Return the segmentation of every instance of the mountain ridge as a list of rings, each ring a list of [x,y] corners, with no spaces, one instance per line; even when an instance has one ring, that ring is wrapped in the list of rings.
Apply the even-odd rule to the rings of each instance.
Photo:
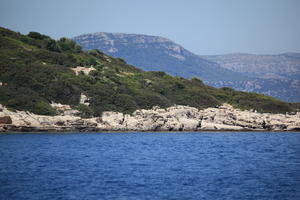
[[[272,61],[274,55],[261,55],[242,53],[227,54],[223,55],[205,56],[197,55],[187,50],[183,47],[168,39],[158,36],[119,33],[117,34],[104,32],[99,32],[102,34],[85,34],[72,38],[86,49],[96,48],[114,57],[122,57],[129,63],[139,67],[145,70],[155,70],[164,71],[172,75],[178,75],[186,78],[199,77],[206,83],[215,87],[231,87],[238,90],[254,92],[270,95],[285,101],[294,102],[300,101],[300,77],[300,70],[292,71],[288,74],[285,67],[276,67],[278,61],[282,62],[281,66],[290,65],[291,69],[300,66],[300,59],[298,60],[299,55],[296,53],[288,53],[278,54],[275,61]],[[248,62],[256,66],[255,60],[258,59],[254,56],[263,57],[269,57],[268,65],[270,69],[258,68],[254,68],[252,71],[242,70],[244,65],[243,62],[225,63],[219,58],[228,58],[231,56],[240,58],[245,57],[252,57]],[[145,42],[145,38],[163,38],[168,44],[153,44]],[[145,43],[134,43],[135,40],[140,41],[139,38],[143,38]],[[123,42],[127,40],[132,42],[129,47],[127,42]],[[266,68],[265,63],[260,65]],[[254,87],[249,87],[249,85],[254,85]]]
[[[101,46],[100,50],[111,56],[116,57],[122,57],[129,63],[139,67],[147,71],[164,71],[172,75],[179,75],[185,78],[190,78],[196,76],[204,80],[224,80],[224,74],[235,80],[240,78],[239,76],[230,70],[222,69],[217,63],[206,60],[189,51],[180,45],[175,43],[169,39],[158,36],[153,36],[141,34],[118,34],[103,32],[99,32],[91,34],[85,34],[72,38],[77,42],[85,49],[99,49],[99,45]],[[193,69],[196,65],[197,69]]]

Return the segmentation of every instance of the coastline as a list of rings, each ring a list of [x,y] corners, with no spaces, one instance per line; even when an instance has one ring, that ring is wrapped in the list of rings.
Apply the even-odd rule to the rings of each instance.
[[[155,130],[151,131],[129,131],[131,130],[124,131],[116,130],[118,131],[110,130],[100,130],[96,131],[92,130],[93,131],[87,130],[81,131],[71,130],[67,130],[63,131],[59,130],[48,129],[46,130],[39,130],[27,131],[29,130],[23,131],[24,130],[18,131],[2,131],[0,132],[0,136],[6,134],[142,134],[144,133],[163,134],[167,133],[172,134],[180,133],[184,134],[195,133],[199,134],[208,133],[216,134],[221,133],[236,133],[234,132],[241,133],[271,133],[269,134],[284,133],[282,134],[288,133],[295,134],[300,133],[300,130],[290,130],[286,131],[276,130],[243,130],[239,131],[233,130],[209,130],[187,131],[189,130],[183,131],[159,131]]]
[[[216,108],[208,108],[200,110],[192,107],[178,105],[164,109],[158,107],[148,110],[136,110],[132,115],[115,112],[104,112],[101,117],[87,118],[83,118],[70,114],[64,114],[53,116],[48,116],[38,115],[24,111],[11,111],[1,105],[0,118],[0,133],[27,132],[56,132],[60,133],[79,132],[170,132],[236,132],[300,132],[300,113],[290,114],[281,114],[259,113],[252,111],[244,111],[233,108],[230,104],[225,104]]]

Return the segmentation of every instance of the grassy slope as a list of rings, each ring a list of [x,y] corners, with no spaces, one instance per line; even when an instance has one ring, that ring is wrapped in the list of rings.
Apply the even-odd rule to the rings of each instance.
[[[204,85],[200,79],[187,80],[180,77],[172,77],[163,72],[145,72],[125,63],[122,59],[112,58],[96,50],[85,52],[68,40],[55,41],[47,36],[37,34],[23,35],[0,27],[0,80],[3,84],[0,88],[0,103],[12,109],[27,110],[39,114],[56,114],[49,104],[52,101],[70,105],[82,111],[83,116],[100,116],[103,111],[118,111],[128,113],[141,108],[150,108],[154,106],[167,107],[175,104],[186,105],[201,108],[219,105],[226,102],[243,109],[254,109],[260,112],[289,112],[294,110],[293,105],[260,94],[240,92],[228,88],[218,89]],[[83,75],[76,76],[70,68],[75,66],[95,67],[96,71],[91,72],[89,76]],[[78,104],[81,93],[84,93],[92,99],[89,107]]]

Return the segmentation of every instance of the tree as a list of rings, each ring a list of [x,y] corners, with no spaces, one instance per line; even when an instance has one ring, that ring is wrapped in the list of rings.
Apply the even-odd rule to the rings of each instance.
[[[67,51],[77,53],[81,52],[82,50],[81,46],[77,45],[75,41],[68,39],[64,37],[62,38],[61,39],[57,41],[58,47],[63,51]]]
[[[50,38],[48,36],[40,34],[41,33],[35,32],[29,32],[29,34],[27,36],[34,39],[42,40],[46,38]]]

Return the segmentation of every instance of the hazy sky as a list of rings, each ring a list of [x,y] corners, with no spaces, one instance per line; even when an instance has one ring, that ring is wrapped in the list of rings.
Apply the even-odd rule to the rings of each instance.
[[[139,33],[166,37],[197,54],[220,54],[237,52],[252,53],[263,53],[268,54],[288,52],[300,52],[300,0],[0,0],[0,25],[13,30],[26,34],[30,31],[37,31],[51,36],[56,39],[63,36],[72,37],[84,33],[105,32]]]

